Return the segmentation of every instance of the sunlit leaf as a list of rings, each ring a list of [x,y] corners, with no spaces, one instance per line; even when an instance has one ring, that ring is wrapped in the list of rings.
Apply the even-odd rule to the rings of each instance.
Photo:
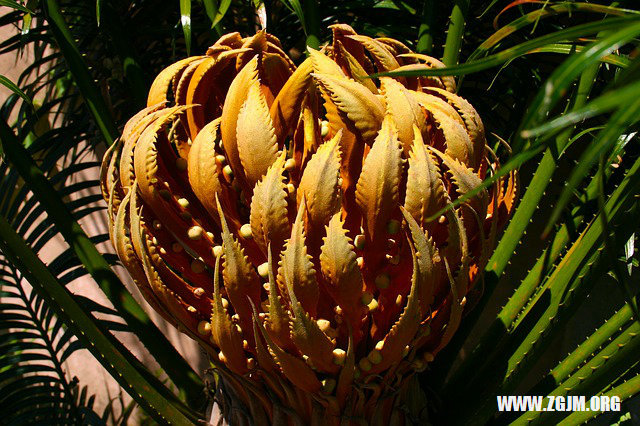
[[[191,0],[180,0],[180,5],[181,23],[185,40],[187,55],[190,56],[191,44]]]
[[[19,96],[23,99],[30,105],[32,105],[32,102],[30,98],[17,86],[9,79],[6,77],[2,75],[0,75],[0,83]]]

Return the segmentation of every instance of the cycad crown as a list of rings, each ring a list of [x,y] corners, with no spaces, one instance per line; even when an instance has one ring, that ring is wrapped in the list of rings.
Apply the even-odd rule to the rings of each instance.
[[[367,77],[371,74],[419,67],[442,68],[437,59],[415,53],[397,40],[357,35],[348,25],[333,25],[333,43],[319,51],[309,49],[309,56],[297,69],[275,37],[263,31],[244,39],[236,32],[221,37],[204,55],[187,58],[167,67],[155,80],[148,96],[148,107],[129,120],[119,141],[104,157],[103,193],[109,204],[111,238],[121,259],[149,303],[169,321],[200,342],[213,357],[220,373],[240,400],[254,412],[257,401],[272,422],[276,405],[288,406],[308,420],[318,402],[336,416],[346,412],[369,419],[375,414],[391,416],[388,396],[399,389],[449,342],[460,322],[468,294],[484,268],[497,233],[508,217],[516,195],[515,178],[512,174],[430,222],[432,216],[460,196],[474,189],[498,166],[496,158],[489,159],[482,121],[472,106],[456,94],[452,77]]]

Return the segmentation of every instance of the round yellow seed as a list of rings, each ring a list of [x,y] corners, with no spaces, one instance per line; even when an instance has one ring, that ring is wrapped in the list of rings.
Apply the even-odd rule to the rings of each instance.
[[[316,321],[320,329],[320,330],[325,331],[330,328],[330,321],[329,321],[325,319],[319,319]]]
[[[233,177],[233,172],[232,168],[229,165],[225,165],[223,168],[223,173],[226,179],[230,182]]]
[[[252,239],[253,236],[250,224],[245,224],[241,226],[239,233],[242,238],[247,239]]]
[[[346,353],[343,349],[337,348],[333,350],[333,363],[340,366],[344,365],[346,358]]]
[[[202,237],[204,232],[203,228],[197,225],[190,227],[187,233],[189,238],[190,239],[195,241],[196,240],[200,240]]]
[[[294,169],[296,165],[296,163],[295,159],[291,158],[287,159],[284,166],[285,170],[290,171]]]
[[[374,312],[377,308],[378,310],[379,305],[378,301],[376,299],[372,299],[372,300],[367,306],[370,312]]]
[[[209,322],[207,321],[200,321],[198,324],[198,333],[204,336],[204,335],[208,335],[211,331],[211,326]]]
[[[328,121],[324,120],[321,123],[321,135],[323,138],[327,136],[329,132],[329,125]]]
[[[254,358],[248,358],[247,361],[247,368],[250,370],[254,369],[256,366],[256,362]]]
[[[259,275],[263,278],[268,278],[268,271],[269,265],[268,267],[268,262],[265,262],[258,266],[257,270]]]

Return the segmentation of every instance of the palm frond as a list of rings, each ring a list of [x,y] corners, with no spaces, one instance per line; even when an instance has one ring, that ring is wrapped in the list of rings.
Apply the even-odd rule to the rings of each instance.
[[[0,274],[0,282],[2,310],[0,317],[0,388],[0,409],[3,413],[3,424],[12,425],[41,423],[58,424],[104,424],[94,410],[92,401],[85,392],[81,392],[77,379],[69,376],[63,367],[65,360],[74,352],[80,348],[73,333],[69,333],[63,323],[38,294],[31,289],[19,272],[4,260]]]

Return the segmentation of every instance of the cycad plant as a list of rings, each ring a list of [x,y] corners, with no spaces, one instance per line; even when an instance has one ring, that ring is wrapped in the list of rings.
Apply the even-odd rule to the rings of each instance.
[[[6,51],[33,45],[37,63],[16,83],[0,80],[16,93],[4,103],[3,116],[17,121],[0,123],[3,152],[2,256],[8,284],[3,284],[3,324],[1,387],[20,386],[49,395],[42,401],[16,389],[0,402],[16,409],[8,422],[43,421],[47,407],[58,407],[50,422],[103,421],[69,393],[65,372],[49,373],[27,334],[37,328],[53,363],[81,344],[90,349],[129,394],[159,423],[186,424],[202,420],[211,393],[229,424],[304,424],[321,419],[336,423],[583,423],[601,412],[498,412],[497,395],[615,395],[625,401],[640,391],[636,290],[634,286],[639,156],[635,143],[639,101],[637,45],[640,17],[632,5],[604,2],[455,2],[371,1],[185,2],[160,10],[145,3],[47,1],[9,4],[3,24],[18,22],[22,32],[1,44]],[[204,347],[211,357],[214,381],[205,386],[109,271],[114,256],[102,256],[95,247],[105,236],[87,236],[77,222],[99,195],[86,199],[71,197],[75,190],[98,187],[97,179],[69,186],[71,175],[98,166],[81,155],[84,151],[101,158],[108,144],[101,178],[111,239],[121,260],[151,306]],[[153,376],[113,335],[114,324],[98,320],[94,312],[106,309],[72,295],[64,285],[86,272],[98,282],[119,314],[161,365],[177,394]],[[604,318],[579,317],[581,322],[602,323],[567,355],[550,351],[599,286],[619,297],[603,308]],[[60,261],[45,265],[36,255],[57,234],[69,244]],[[624,405],[611,421],[636,416]],[[62,387],[39,385],[55,375]],[[36,293],[24,292],[24,276]]]
[[[103,193],[109,207],[112,240],[122,261],[151,305],[205,346],[230,394],[257,423],[277,423],[287,408],[306,424],[325,418],[338,425],[344,416],[387,423],[400,417],[413,374],[424,369],[453,336],[461,320],[467,294],[486,265],[499,225],[505,223],[516,198],[514,174],[477,194],[461,208],[448,210],[434,222],[428,220],[457,198],[475,189],[497,164],[489,160],[482,121],[471,105],[454,93],[453,78],[381,77],[379,88],[369,75],[399,69],[444,67],[440,60],[416,54],[395,39],[360,36],[345,24],[332,25],[333,43],[322,52],[309,48],[310,55],[297,69],[282,52],[279,40],[264,31],[243,39],[237,32],[222,36],[203,56],[190,57],[166,68],[152,84],[147,107],[128,122],[119,143],[104,156]]]

